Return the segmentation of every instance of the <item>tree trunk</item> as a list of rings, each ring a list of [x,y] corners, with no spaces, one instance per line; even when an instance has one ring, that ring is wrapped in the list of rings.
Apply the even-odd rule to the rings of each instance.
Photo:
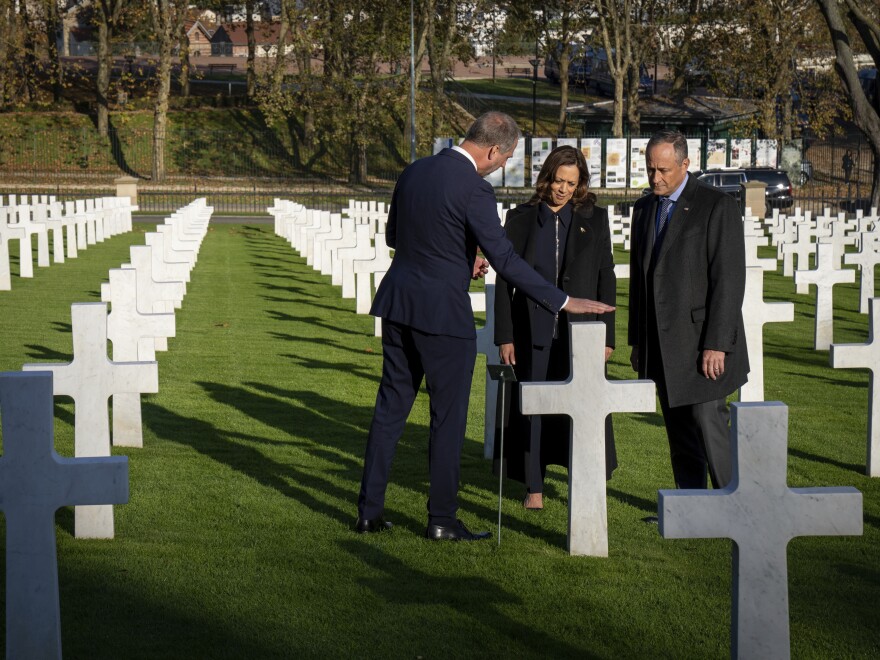
[[[571,61],[569,49],[567,47],[562,49],[559,60],[560,90],[560,105],[557,130],[557,136],[565,136],[567,128],[567,108],[569,97],[569,78],[568,74]]]
[[[256,44],[253,15],[255,4],[254,0],[246,0],[245,6],[247,15],[246,18],[246,31],[248,46],[247,62],[246,81],[246,93],[249,100],[254,97],[256,89],[256,81],[255,62]]]
[[[98,28],[98,42],[96,86],[97,114],[97,127],[99,135],[106,138],[108,134],[109,124],[109,112],[108,95],[109,91],[111,62],[110,55],[110,30],[106,21],[100,21]]]
[[[154,108],[152,159],[152,181],[157,182],[164,181],[166,177],[165,156],[167,121],[167,114],[169,102],[171,73],[171,41],[173,37],[169,34],[160,45],[160,58],[157,73],[158,82],[156,102]]]
[[[630,136],[635,136],[640,135],[641,131],[640,126],[640,119],[639,92],[640,78],[639,63],[632,59],[628,67],[627,104],[627,116]]]
[[[880,207],[880,117],[865,95],[860,83],[854,61],[854,57],[847,34],[846,26],[841,16],[838,0],[816,0],[828,26],[830,36],[836,55],[835,68],[850,98],[854,122],[864,133],[869,143],[874,159],[874,175],[872,183],[871,206]],[[851,12],[850,20],[859,20]],[[880,64],[875,57],[875,66]]]
[[[186,34],[185,27],[181,26],[181,35],[179,40],[180,58],[179,56],[181,66],[180,71],[179,83],[181,88],[181,97],[190,97],[190,73],[191,67],[189,47],[190,43],[188,35]]]
[[[13,42],[15,32],[14,15],[12,3],[8,0],[0,0],[0,7],[2,7],[2,18],[0,18],[0,23],[3,27],[0,33],[0,109],[6,109],[7,105],[7,88],[11,87],[11,83],[9,73],[11,69],[9,61],[9,45]]]
[[[47,55],[52,67],[52,83],[53,103],[58,104],[61,100],[61,94],[64,80],[63,77],[64,72],[61,59],[57,45],[57,39],[60,29],[60,25],[58,11],[58,6],[56,0],[50,0],[47,4],[46,32],[47,44]]]
[[[617,138],[623,138],[623,114],[624,92],[624,83],[623,78],[624,72],[621,72],[613,77],[614,85],[614,116],[612,128],[612,135]]]

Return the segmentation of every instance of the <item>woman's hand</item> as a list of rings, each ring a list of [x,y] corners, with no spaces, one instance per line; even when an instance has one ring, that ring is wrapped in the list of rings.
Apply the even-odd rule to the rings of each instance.
[[[502,365],[516,365],[514,345],[513,343],[506,343],[499,346],[499,354]]]

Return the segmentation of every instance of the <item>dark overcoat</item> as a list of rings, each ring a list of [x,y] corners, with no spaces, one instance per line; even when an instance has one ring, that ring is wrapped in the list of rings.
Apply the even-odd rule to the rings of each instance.
[[[628,343],[639,348],[639,377],[646,378],[648,333],[656,332],[669,405],[675,407],[725,398],[747,381],[749,366],[742,312],[745,281],[745,254],[742,218],[735,200],[726,194],[690,176],[674,208],[658,253],[652,262],[657,195],[645,196],[634,205],[631,238]],[[726,352],[724,374],[714,381],[702,374],[702,352],[705,348]],[[657,323],[651,328],[648,306],[651,296],[654,301]]]
[[[568,296],[597,300],[613,306],[616,300],[616,283],[607,210],[587,203],[574,210],[560,270],[560,286]],[[546,346],[551,344],[550,337],[535,336],[553,327],[541,322],[539,315],[547,313],[499,276],[496,281],[495,304],[495,344],[514,343],[517,363],[515,369],[519,382],[535,380],[531,372],[531,347],[533,343]],[[603,321],[606,325],[606,346],[615,347],[615,313],[569,315],[564,311],[559,314],[560,338],[553,346],[547,380],[566,380],[570,371],[570,352],[567,328],[568,322]],[[528,445],[528,426],[519,411],[518,388],[511,388],[507,397],[506,412],[505,455],[510,461],[506,471],[508,477],[524,481],[521,457]],[[533,268],[536,264],[535,246],[538,227],[538,205],[523,204],[508,212],[504,229],[516,252]],[[543,415],[541,450],[542,464],[569,465],[570,420],[567,416]],[[608,476],[617,465],[610,414],[606,420],[606,471]]]

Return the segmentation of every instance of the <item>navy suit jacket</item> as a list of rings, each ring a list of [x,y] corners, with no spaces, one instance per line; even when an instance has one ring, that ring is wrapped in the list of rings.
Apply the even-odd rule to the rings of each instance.
[[[418,160],[406,168],[397,182],[390,207],[386,231],[386,242],[395,252],[392,262],[377,291],[370,313],[390,321],[406,325],[425,333],[466,338],[475,338],[474,317],[468,293],[478,245],[498,273],[528,296],[555,314],[565,302],[566,295],[539,275],[516,254],[501,225],[492,186],[477,173],[473,164],[462,154],[446,148],[436,155]]]

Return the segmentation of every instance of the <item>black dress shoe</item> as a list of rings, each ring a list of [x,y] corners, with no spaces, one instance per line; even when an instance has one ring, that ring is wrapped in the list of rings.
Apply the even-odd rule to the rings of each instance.
[[[356,522],[355,528],[357,533],[361,534],[366,533],[374,533],[389,530],[393,527],[393,523],[386,521],[381,517],[373,519],[363,519],[359,517]]]
[[[428,525],[425,532],[425,537],[432,540],[473,541],[487,539],[491,537],[491,533],[487,532],[471,533],[459,519],[453,524],[448,526],[444,526],[433,524]]]

